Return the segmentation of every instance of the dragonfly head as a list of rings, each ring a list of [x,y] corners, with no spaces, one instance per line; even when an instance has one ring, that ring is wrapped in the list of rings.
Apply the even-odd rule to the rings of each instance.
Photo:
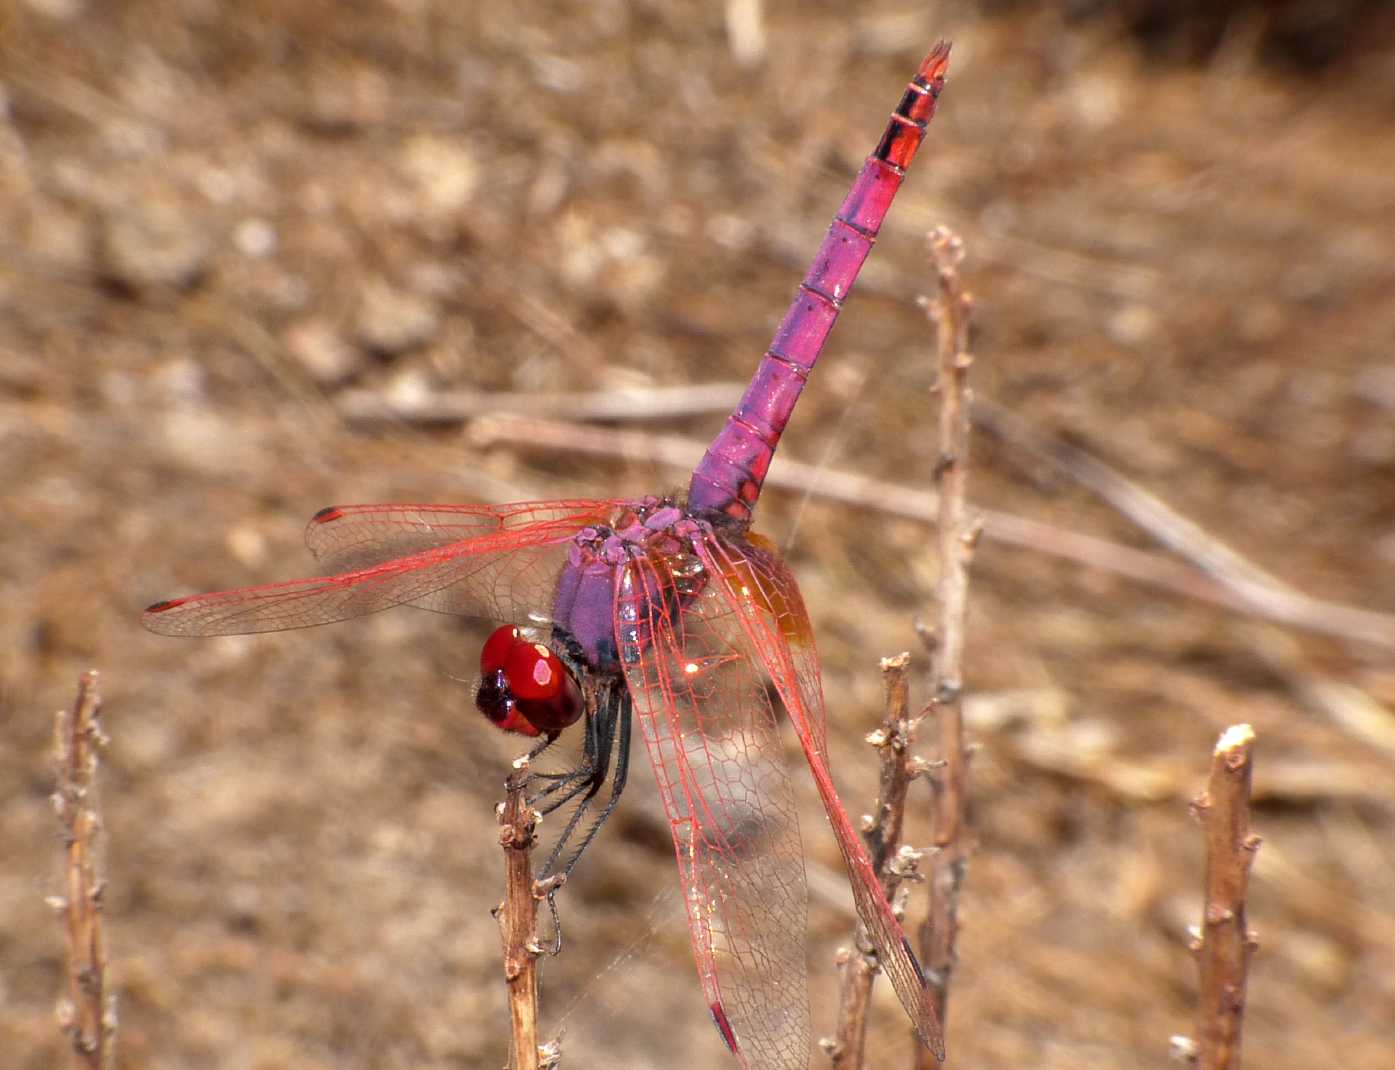
[[[481,681],[475,696],[476,706],[485,717],[502,730],[533,737],[545,734],[555,734],[579,720],[585,708],[582,690],[571,670],[550,648],[526,638],[518,627],[506,625],[495,630],[484,644],[481,654]]]

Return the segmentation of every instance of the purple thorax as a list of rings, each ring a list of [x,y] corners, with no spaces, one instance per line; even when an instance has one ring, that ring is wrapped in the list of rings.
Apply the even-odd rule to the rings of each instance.
[[[724,516],[748,523],[776,448],[797,400],[867,255],[933,114],[948,63],[948,45],[940,45],[924,61],[892,116],[877,149],[867,160],[851,188],[743,398],[695,470],[690,484],[688,507],[692,515],[702,517]]]
[[[667,499],[648,497],[621,505],[608,525],[585,527],[574,536],[567,562],[559,577],[553,610],[553,622],[575,640],[593,669],[604,672],[620,671],[615,632],[617,576],[628,560],[654,552],[670,557],[680,552],[700,527]]]

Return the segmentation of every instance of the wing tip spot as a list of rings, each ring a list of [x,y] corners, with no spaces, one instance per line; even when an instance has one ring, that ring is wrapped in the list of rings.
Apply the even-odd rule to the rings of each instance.
[[[710,1014],[726,1047],[734,1056],[739,1054],[738,1044],[733,1030],[724,1010],[719,1002],[715,1002],[709,1005]]]
[[[178,599],[162,600],[151,604],[145,608],[144,613],[148,615],[160,614],[178,607],[188,601],[187,597]]]
[[[902,935],[902,946],[915,972],[921,986],[923,990],[929,988],[929,982],[909,942],[908,938]]]
[[[921,1039],[934,1055],[939,1062],[943,1063],[946,1058],[946,1051],[942,1036],[932,1030],[926,1030],[917,1024],[916,1031]],[[923,991],[927,993],[930,989],[929,981],[922,967],[913,951],[908,938],[903,935],[901,939],[902,947],[915,973]]]
[[[314,514],[310,523],[324,524],[339,519],[344,515],[342,508],[337,506],[329,506],[321,509]]]

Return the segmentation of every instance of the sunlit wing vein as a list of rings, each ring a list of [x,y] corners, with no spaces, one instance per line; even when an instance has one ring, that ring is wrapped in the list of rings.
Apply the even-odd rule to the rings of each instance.
[[[256,633],[320,625],[407,604],[431,610],[495,620],[526,620],[529,614],[544,616],[550,611],[556,575],[565,559],[570,539],[584,524],[576,519],[551,521],[461,540],[350,572],[205,594],[159,603],[147,610],[142,621],[149,630],[168,635],[201,636]]]
[[[923,972],[890,905],[883,893],[866,848],[837,796],[823,748],[810,729],[813,719],[808,704],[823,698],[806,694],[811,680],[804,677],[788,642],[789,625],[782,612],[790,604],[788,589],[771,587],[765,580],[774,574],[762,550],[734,545],[714,535],[699,547],[699,555],[718,582],[716,586],[737,617],[781,698],[794,725],[830,823],[846,863],[858,912],[876,949],[880,963],[923,1042],[943,1059],[942,1031]],[[778,593],[784,602],[772,597]]]
[[[348,572],[438,547],[494,534],[552,525],[573,531],[589,524],[603,524],[619,501],[580,499],[486,505],[396,504],[343,505],[322,509],[307,525],[304,540],[312,553],[330,573]]]
[[[789,715],[801,717],[811,738],[827,762],[826,717],[819,664],[812,627],[795,577],[769,540],[754,532],[746,532],[747,546],[739,561],[732,559],[743,582],[756,592],[761,603],[767,607],[791,660],[803,703]]]
[[[707,588],[695,594],[679,594],[666,570],[643,558],[625,569],[617,596],[616,637],[639,724],[652,761],[672,833],[698,973],[714,1017],[726,1015],[743,1067],[806,1068],[809,1055],[809,1020],[805,958],[806,892],[793,791],[781,759],[774,715],[759,674],[751,667],[749,645],[729,608]]]

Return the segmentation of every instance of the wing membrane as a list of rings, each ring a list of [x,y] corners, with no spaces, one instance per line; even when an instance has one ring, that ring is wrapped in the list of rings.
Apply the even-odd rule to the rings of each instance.
[[[743,1067],[807,1068],[810,1030],[805,956],[807,909],[803,861],[792,788],[781,758],[774,714],[746,638],[730,607],[710,589],[682,593],[662,562],[647,558],[632,562],[622,575],[617,600],[617,638],[625,673],[671,826],[697,968],[714,1020]]]
[[[812,630],[792,575],[775,554],[751,545],[737,545],[714,535],[699,546],[699,554],[732,615],[736,617],[781,698],[794,725],[830,823],[847,866],[858,913],[876,949],[880,963],[923,1042],[942,1060],[944,1056],[942,1031],[923,972],[882,889],[866,849],[840,801],[829,770],[823,736],[823,701],[813,653]]]
[[[603,524],[618,502],[605,500],[559,500],[542,502],[523,502],[498,505],[380,504],[334,506],[321,510],[308,524],[305,533],[306,545],[329,573],[349,572],[447,545],[510,532],[535,529],[550,524],[561,524],[574,530],[587,524]]]
[[[346,506],[324,510],[312,521],[307,539],[316,555],[339,572],[314,578],[255,586],[157,603],[145,612],[142,624],[161,635],[200,636],[256,633],[320,625],[406,604],[441,612],[495,620],[525,621],[530,615],[545,618],[551,613],[556,578],[575,532],[604,518],[617,503],[600,500],[482,506]]]

